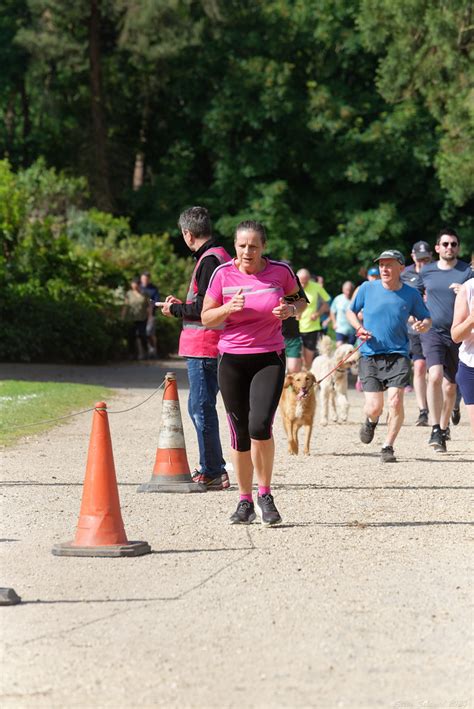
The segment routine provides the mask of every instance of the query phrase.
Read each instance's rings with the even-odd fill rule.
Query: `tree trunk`
[[[137,191],[143,186],[144,178],[144,174],[145,154],[143,148],[142,149],[143,144],[140,138],[140,147],[136,154],[135,159],[133,175],[133,190]]]
[[[31,124],[29,106],[29,99],[27,94],[24,80],[22,80],[20,86],[20,92],[22,109],[23,119],[23,149],[22,162],[24,167],[27,167],[29,163],[29,140],[31,129]]]
[[[145,150],[147,131],[147,127],[149,111],[149,102],[147,97],[143,110],[142,116],[139,140],[139,145],[135,159],[133,175],[133,190],[138,191],[143,186],[144,180],[145,156]]]
[[[95,187],[95,195],[98,207],[106,211],[113,211],[113,201],[110,186],[110,179],[107,155],[107,136],[101,89],[101,62],[100,39],[100,26],[101,18],[99,4],[101,0],[90,0],[89,43],[90,76],[91,96],[91,107],[93,138],[93,156],[95,172],[92,182]]]
[[[15,104],[15,94],[13,91],[8,98],[4,120],[6,131],[6,156],[11,158],[13,154],[14,150],[15,117],[14,102]]]

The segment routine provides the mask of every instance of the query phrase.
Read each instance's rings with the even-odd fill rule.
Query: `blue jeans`
[[[219,434],[219,423],[216,408],[216,400],[219,389],[217,379],[217,358],[186,358],[189,383],[188,411],[197,433],[199,452],[199,467],[201,472],[211,477],[219,477],[225,466]]]

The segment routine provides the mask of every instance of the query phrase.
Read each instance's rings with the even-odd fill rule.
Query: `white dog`
[[[326,335],[319,340],[318,349],[319,354],[313,361],[311,371],[319,384],[320,416],[320,423],[324,426],[328,424],[329,410],[332,409],[332,421],[337,422],[346,422],[348,417],[349,403],[347,395],[348,383],[348,370],[356,366],[359,356],[359,351],[354,351],[353,345],[343,344],[336,348],[330,337]],[[344,363],[330,375],[323,379],[344,357],[348,357]],[[353,356],[347,356],[353,351]]]

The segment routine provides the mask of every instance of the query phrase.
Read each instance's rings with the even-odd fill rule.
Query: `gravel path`
[[[279,528],[233,527],[226,522],[237,501],[236,490],[200,495],[137,494],[136,487],[151,478],[161,407],[161,393],[135,412],[109,418],[123,515],[128,538],[149,541],[154,553],[137,559],[58,558],[51,555],[52,544],[73,538],[79,509],[91,421],[90,415],[81,416],[41,436],[32,435],[2,453],[1,585],[14,587],[24,602],[19,606],[0,609],[3,643],[0,701],[2,707],[113,707],[121,709],[151,707],[318,707],[466,708],[472,706],[472,642],[473,442],[464,411],[446,455],[435,454],[427,445],[427,429],[416,428],[414,394],[407,396],[407,421],[395,446],[400,463],[381,465],[378,453],[385,429],[381,425],[373,445],[365,446],[357,440],[363,396],[351,390],[350,423],[315,428],[311,457],[289,457],[279,416],[274,427],[277,443],[274,492],[285,523]],[[182,363],[177,361],[97,368],[1,365],[1,377],[102,383],[118,390],[109,408],[122,408],[140,402],[160,383],[166,370],[177,371],[189,465],[196,464],[197,445],[186,411],[186,381]],[[221,405],[222,438],[228,454],[228,435]]]

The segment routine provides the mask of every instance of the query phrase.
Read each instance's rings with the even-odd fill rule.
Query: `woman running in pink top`
[[[262,256],[266,241],[265,229],[259,222],[245,221],[238,225],[235,235],[236,258],[217,268],[211,277],[202,310],[202,322],[207,327],[224,327],[219,342],[218,380],[226,409],[230,429],[234,468],[236,472],[241,499],[229,522],[233,524],[249,524],[256,518],[252,494],[252,486],[254,469],[258,482],[257,508],[265,527],[282,522],[271,493],[271,482],[274,458],[273,421],[282,391],[285,374],[285,347],[281,326],[282,320],[295,315],[300,301],[299,288],[293,271],[285,264]]]

